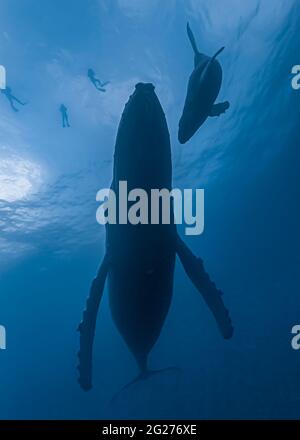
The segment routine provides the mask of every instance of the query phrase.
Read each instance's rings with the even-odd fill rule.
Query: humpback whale
[[[186,143],[196,132],[209,116],[219,116],[229,108],[229,101],[214,104],[220,90],[222,79],[222,69],[220,64],[216,58],[224,49],[224,47],[217,51],[213,57],[209,57],[199,52],[194,36],[188,22],[187,25],[187,33],[194,52],[194,69],[189,79],[186,98],[182,115],[179,124],[178,139],[181,144]]]
[[[157,224],[106,224],[106,238],[105,255],[97,274],[92,283],[83,318],[79,326],[80,337],[79,364],[79,384],[85,390],[92,388],[92,354],[97,315],[105,284],[107,278],[110,309],[113,320],[127,346],[133,355],[139,368],[139,375],[136,380],[146,378],[153,373],[148,367],[148,356],[159,336],[168,313],[172,298],[174,273],[176,255],[178,256],[188,276],[201,294],[214,316],[224,338],[229,339],[234,332],[228,312],[223,303],[221,293],[206,273],[201,259],[197,258],[178,235],[172,211],[170,224],[165,224],[161,221]],[[123,112],[119,126],[115,146],[113,176],[111,187],[118,197],[119,181],[127,180],[128,190],[142,187],[148,194],[153,187],[171,189],[172,181],[172,167],[169,131],[164,113],[153,85],[148,83],[138,83]]]

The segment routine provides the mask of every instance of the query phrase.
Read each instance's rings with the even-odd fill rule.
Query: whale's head
[[[136,86],[124,109],[119,126],[118,131],[115,149],[115,155],[114,170],[118,180],[123,179],[134,183],[135,187],[145,188],[151,185],[155,188],[161,187],[163,183],[168,188],[171,172],[171,157],[169,132],[164,112],[155,91],[154,85],[150,83],[139,83]]]
[[[142,137],[150,134],[152,139],[156,133],[163,131],[167,131],[166,122],[164,112],[155,91],[155,86],[151,83],[144,83],[140,82],[135,85],[134,90],[125,106],[122,116],[119,130],[126,127],[127,133],[127,139],[129,135],[133,138]]]
[[[185,144],[195,133],[197,131],[199,122],[199,118],[196,117],[195,111],[192,105],[188,106],[186,105],[184,109],[183,113],[180,119],[178,130],[178,139],[181,144]]]
[[[135,85],[135,92],[138,93],[150,93],[154,91],[155,90],[155,86],[151,83],[144,83],[140,82]]]
[[[149,111],[151,107],[157,103],[157,97],[155,91],[155,86],[151,83],[144,83],[140,82],[135,85],[135,89],[133,93],[130,97],[126,105],[126,109],[128,108],[135,112],[140,112],[144,113],[148,109]]]

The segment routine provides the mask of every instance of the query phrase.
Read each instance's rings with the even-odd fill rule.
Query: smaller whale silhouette
[[[189,79],[186,98],[182,115],[179,124],[178,139],[181,144],[186,143],[196,132],[206,120],[210,116],[219,116],[227,110],[230,105],[228,101],[214,104],[220,90],[222,79],[222,69],[220,64],[216,58],[224,49],[223,47],[217,51],[212,58],[199,52],[194,36],[188,22],[187,24],[187,33],[194,52],[194,69]]]

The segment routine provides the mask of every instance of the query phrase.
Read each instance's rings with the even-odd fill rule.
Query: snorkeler
[[[68,111],[67,107],[63,104],[62,103],[59,109],[61,113],[62,119],[62,124],[63,128],[67,127],[71,127],[70,126],[68,118]]]
[[[12,89],[9,87],[4,88],[6,89],[1,89],[1,91],[6,97],[8,99],[12,109],[16,112],[20,111],[15,107],[14,102],[14,101],[18,103],[23,106],[27,104],[28,103],[24,102],[21,101],[12,94]]]
[[[96,88],[98,90],[104,92],[106,92],[106,89],[103,88],[108,84],[109,84],[109,81],[107,81],[102,83],[99,79],[95,77],[95,72],[90,68],[89,68],[87,73],[88,77],[92,83]]]

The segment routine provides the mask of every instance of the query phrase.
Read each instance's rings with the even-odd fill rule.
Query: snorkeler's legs
[[[103,87],[103,85],[100,80],[96,79],[93,79],[92,82],[94,86],[95,86],[97,90],[104,92],[106,92],[106,91]]]
[[[69,120],[68,119],[68,115],[66,114],[64,114],[64,124],[67,124],[64,126],[70,127]]]
[[[9,102],[12,109],[16,112],[20,111],[14,106],[13,101],[9,96],[8,98]]]
[[[14,96],[11,96],[11,99],[15,101],[21,105],[23,105],[23,106],[27,104],[26,102],[23,102],[19,100],[19,99]]]
[[[102,85],[100,80],[95,78],[94,79],[93,81],[96,87],[99,87],[97,86],[101,87],[101,85]]]

